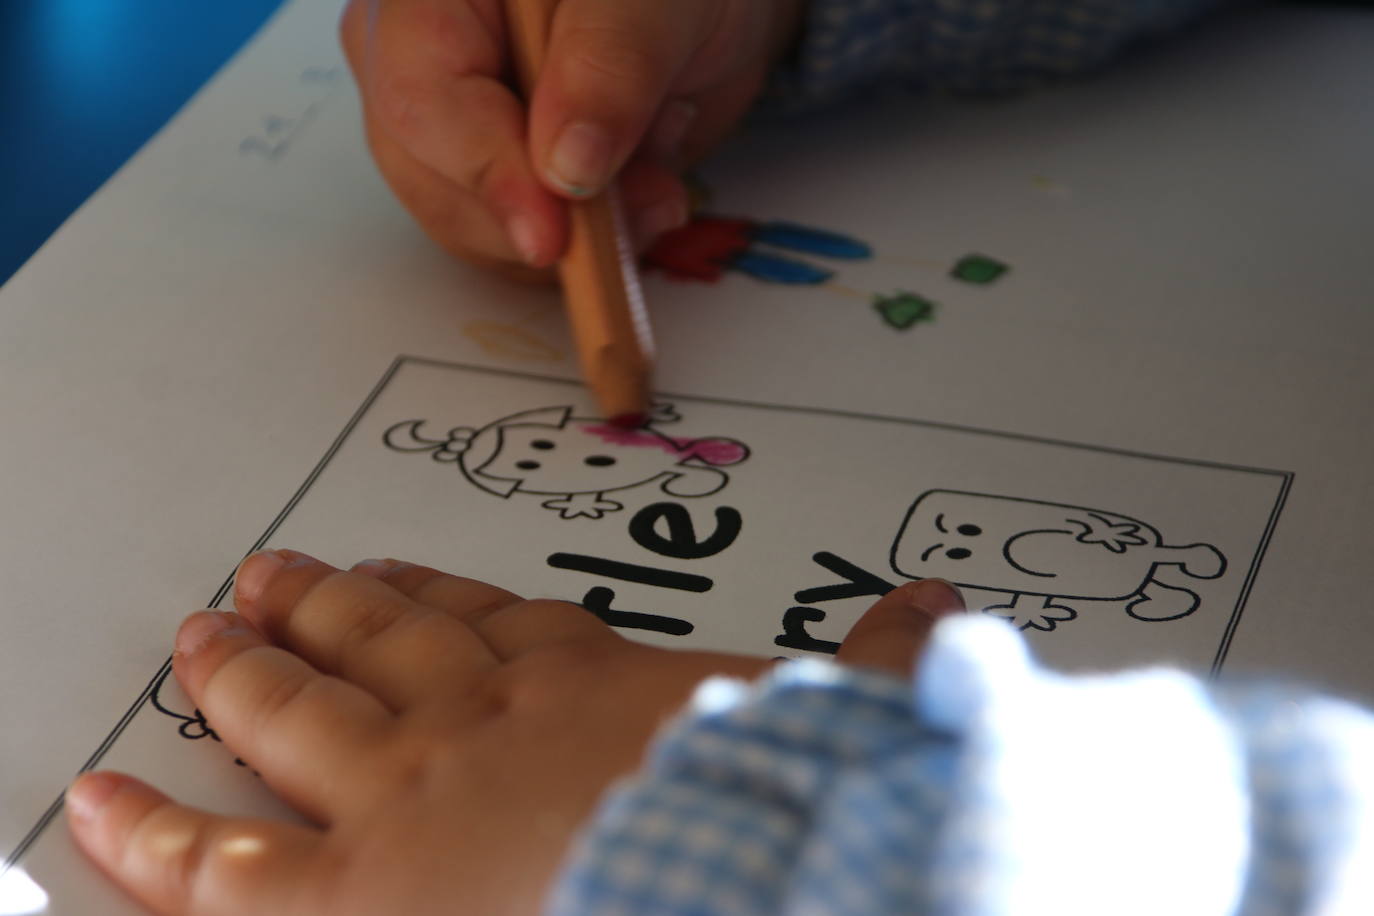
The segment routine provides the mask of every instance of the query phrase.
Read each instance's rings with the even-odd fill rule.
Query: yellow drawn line
[[[462,333],[491,355],[529,361],[558,362],[564,360],[564,354],[528,330],[515,325],[492,321],[478,320],[463,324]]]

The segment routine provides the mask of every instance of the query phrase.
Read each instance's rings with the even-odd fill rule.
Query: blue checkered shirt
[[[1213,687],[1178,671],[1155,669],[1114,675],[1070,676],[1047,672],[1032,663],[1018,634],[1000,620],[961,616],[938,625],[912,684],[814,659],[785,663],[757,685],[721,680],[704,683],[687,712],[660,736],[640,773],[611,791],[573,851],[547,906],[552,916],[753,916],[757,914],[1052,914],[1058,916],[1177,916],[1181,914],[1374,914],[1374,717],[1344,702],[1272,687]]]
[[[984,92],[1016,90],[1056,77],[1091,72],[1137,41],[1169,32],[1221,0],[810,0],[803,32],[794,55],[774,81],[764,108],[783,111],[812,108],[842,100],[878,86]]]

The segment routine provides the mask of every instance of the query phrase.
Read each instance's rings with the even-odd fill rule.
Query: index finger
[[[625,164],[640,143],[683,70],[701,45],[708,30],[707,4],[666,3],[661,0],[563,0],[552,18],[547,53],[531,103],[531,149],[540,174],[559,191],[570,197],[586,197],[602,189]]]
[[[82,775],[68,791],[65,807],[74,836],[83,850],[121,886],[157,913],[202,916],[291,911],[302,897],[301,888],[309,883],[333,881],[333,862],[324,852],[320,833],[310,828],[257,819],[223,817],[178,804],[148,785],[121,774],[105,772]]]
[[[539,266],[548,265],[563,247],[566,232],[562,204],[536,179],[526,147],[526,107],[504,81],[509,69],[504,24],[497,3],[486,0],[352,0],[341,22],[341,41],[360,88],[366,117],[422,164],[480,198],[502,222],[524,259]]]
[[[847,664],[880,669],[902,677],[910,676],[920,652],[939,618],[965,611],[963,598],[954,586],[940,579],[924,579],[896,588],[878,600],[853,626],[837,652],[837,659]]]

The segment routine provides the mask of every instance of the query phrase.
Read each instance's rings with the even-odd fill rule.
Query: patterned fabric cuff
[[[961,731],[964,740],[951,783],[952,802],[929,878],[938,912],[981,914],[1038,913],[1078,916],[1110,912],[1119,916],[1157,916],[1164,913],[1233,913],[1240,896],[1248,854],[1248,813],[1242,749],[1232,727],[1198,679],[1177,670],[1151,669],[1100,675],[1062,675],[1033,665],[1024,640],[1001,620],[972,617],[944,622],[933,634],[916,679],[917,707],[926,721]]]
[[[1249,916],[1283,913],[1374,913],[1374,735],[1374,721],[1367,712],[1343,701],[1269,686],[1221,690],[1217,699],[1243,738],[1251,808],[1248,880],[1240,913]]]
[[[969,615],[939,623],[923,656],[914,685],[820,661],[788,662],[755,686],[722,680],[705,683],[687,712],[661,736],[640,773],[610,793],[566,865],[547,912],[603,916],[926,913],[1157,916],[1162,913],[1374,912],[1374,718],[1349,704],[1277,688],[1212,690],[1189,674],[1161,669],[1106,675],[1062,675],[1035,667],[1020,636],[1002,621]]]
[[[937,820],[944,803],[942,775],[950,770],[948,743],[916,725],[908,683],[819,661],[800,661],[782,665],[756,687],[725,680],[708,681],[698,692],[687,715],[661,738],[639,776],[612,792],[572,856],[549,907],[549,913],[642,916],[649,914],[755,914],[919,911],[910,876],[920,872],[934,832],[923,827]]]
[[[1218,0],[811,0],[804,32],[793,59],[777,73],[760,107],[764,113],[790,113],[826,106],[882,84],[912,88],[980,92],[1002,92],[1024,88],[1053,77],[1084,73],[1096,69],[1137,39],[1166,32],[1217,4]]]

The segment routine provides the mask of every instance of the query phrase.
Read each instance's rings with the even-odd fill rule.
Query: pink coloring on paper
[[[683,459],[696,458],[712,466],[728,466],[738,463],[747,457],[748,452],[742,444],[729,439],[711,438],[698,439],[665,437],[642,429],[628,429],[608,424],[582,426],[587,433],[598,436],[602,441],[619,446],[657,448]]]
[[[748,453],[744,446],[732,440],[707,438],[695,440],[687,439],[677,440],[682,453],[699,459],[712,466],[730,466],[744,460]]]

